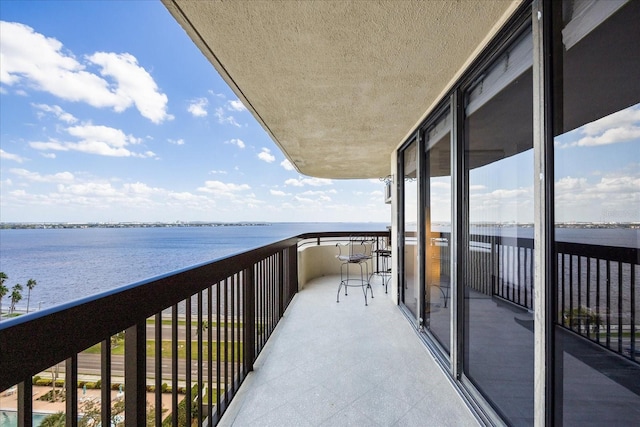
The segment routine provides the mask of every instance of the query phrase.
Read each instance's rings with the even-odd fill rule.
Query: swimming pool
[[[0,411],[0,427],[17,427],[17,412],[13,411],[6,411],[2,410],[4,411]],[[35,427],[39,426],[42,421],[48,414],[33,413],[33,426]]]

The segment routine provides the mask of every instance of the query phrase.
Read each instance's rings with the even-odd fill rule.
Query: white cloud
[[[222,99],[226,99],[226,95],[222,93],[217,93],[212,90],[208,90],[208,93],[214,97]]]
[[[218,107],[217,109],[216,107],[214,114],[220,124],[230,124],[237,127],[241,127],[241,125],[236,121],[234,117],[230,115],[226,115],[225,111],[222,107]]]
[[[295,169],[292,163],[287,159],[284,159],[280,164],[285,170],[290,171],[294,171]]]
[[[301,203],[310,204],[314,203],[315,201],[314,199],[301,197],[300,196],[296,196],[295,195],[294,200]]]
[[[15,169],[10,169],[11,173],[24,179],[31,182],[52,183],[69,183],[73,182],[75,178],[73,174],[69,172],[62,172],[50,175],[42,175],[36,172],[31,172],[25,169],[13,168]]]
[[[304,185],[304,184],[301,180],[293,178],[289,179],[288,178],[285,182],[285,185],[297,187],[303,187]]]
[[[531,189],[518,188],[520,189],[498,189],[491,192],[490,195],[493,199],[514,199],[520,197],[530,195]]]
[[[151,187],[144,183],[138,182],[134,183],[127,183],[123,184],[123,189],[128,192],[133,194],[146,195],[159,194],[165,191],[159,188],[155,188]]]
[[[431,189],[447,190],[448,192],[451,188],[451,183],[450,179],[449,179],[445,181],[440,181],[436,179],[432,179],[431,184]]]
[[[226,174],[229,172],[222,170],[214,170],[209,173],[213,174]]]
[[[323,186],[333,185],[333,181],[329,179],[319,178],[306,178],[300,177],[296,179],[289,179],[285,181],[285,185],[288,185],[298,187],[302,187],[306,185],[312,186],[316,187]]]
[[[558,179],[555,184],[554,189],[556,195],[563,193],[568,192],[582,191],[586,186],[587,182],[586,178],[575,178],[568,176]]]
[[[33,89],[43,91],[68,101],[83,102],[97,108],[112,108],[117,112],[122,112],[134,104],[142,116],[157,124],[173,118],[167,112],[167,96],[159,91],[155,82],[151,76],[143,67],[139,66],[135,57],[129,54],[98,52],[85,57],[86,63],[82,63],[71,53],[65,51],[61,42],[36,32],[30,27],[19,23],[0,21],[0,83],[16,87],[16,90]],[[87,70],[87,66],[99,66],[102,77]]]
[[[290,193],[286,193],[283,191],[279,190],[275,190],[271,189],[270,192],[271,195],[279,197],[288,196],[290,195]]]
[[[144,68],[139,66],[135,57],[127,53],[121,54],[102,52],[97,52],[86,58],[90,61],[102,67],[100,74],[114,79],[116,83],[115,94],[121,99],[126,100],[126,108],[133,103],[142,116],[157,124],[174,118],[166,112],[168,99],[165,93],[158,92],[158,88],[153,78]],[[119,111],[116,105],[114,110]]]
[[[300,193],[294,198],[299,201],[303,201],[306,203],[312,202],[321,203],[326,203],[332,201],[331,197],[326,194],[329,193],[333,193],[330,191],[319,191],[309,190]]]
[[[24,158],[16,154],[9,153],[1,149],[0,150],[0,158],[17,162],[18,163],[22,163],[26,160]]]
[[[247,109],[241,101],[236,99],[236,100],[227,101],[227,109],[231,111],[246,111]]]
[[[204,186],[198,188],[198,191],[220,195],[231,195],[235,193],[250,190],[251,187],[247,184],[242,184],[226,183],[219,181],[206,181]]]
[[[625,127],[636,125],[640,122],[640,106],[636,106],[622,110],[585,125],[582,128],[584,134],[591,136],[600,134],[612,128]]]
[[[555,184],[556,217],[560,221],[592,221],[596,220],[609,221],[640,221],[640,173],[636,163],[632,169],[604,174],[596,181],[590,181],[585,178],[576,178],[568,176],[558,179]]]
[[[77,151],[92,154],[115,157],[155,157],[155,153],[148,151],[141,153],[131,151],[126,147],[133,145],[140,144],[142,140],[131,135],[127,135],[121,130],[105,126],[95,125],[80,125],[67,128],[66,131],[71,136],[79,139],[79,141],[60,141],[53,139],[46,142],[35,141],[28,144],[33,148],[44,151]]]
[[[71,114],[64,111],[60,106],[56,105],[51,106],[44,104],[32,104],[35,108],[43,112],[50,113],[57,117],[60,120],[69,124],[75,123],[79,120]]]
[[[271,154],[271,151],[267,148],[263,147],[261,152],[258,154],[258,158],[268,163],[271,163],[275,161],[275,156]]]
[[[335,194],[337,192],[333,191],[329,191],[313,190],[309,190],[299,193],[300,195],[307,196],[323,196],[327,194],[327,193],[331,193]]]
[[[208,100],[205,98],[199,98],[192,101],[189,105],[187,109],[189,113],[196,117],[204,117],[208,115],[206,108],[208,104]]]
[[[184,139],[181,138],[177,140],[172,139],[168,139],[168,142],[174,145],[184,145],[185,143]]]
[[[236,145],[238,147],[242,149],[244,149],[246,146],[243,140],[237,139],[233,139],[223,142],[226,144]]]
[[[607,145],[632,141],[640,138],[640,106],[635,106],[615,113],[585,125],[566,134],[557,139],[555,145],[560,148],[579,147],[586,147]]]
[[[621,127],[608,129],[599,135],[586,136],[571,144],[571,146],[593,146],[606,145],[630,141],[635,139],[640,138],[640,127],[636,126],[631,126],[627,127]]]

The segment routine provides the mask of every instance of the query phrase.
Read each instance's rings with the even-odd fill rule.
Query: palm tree
[[[21,284],[17,284],[13,286],[11,296],[11,302],[10,309],[9,313],[12,314],[15,310],[15,304],[21,300],[22,296],[21,292],[23,288]]]
[[[31,291],[37,284],[36,280],[32,279],[29,279],[26,285],[28,289],[27,308],[27,314],[29,311],[30,295]]]
[[[2,316],[2,300],[8,293],[8,289],[4,284],[5,280],[9,278],[8,277],[4,272],[0,272],[0,320]]]

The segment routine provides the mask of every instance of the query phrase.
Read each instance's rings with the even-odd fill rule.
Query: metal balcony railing
[[[557,259],[557,324],[636,362],[640,361],[640,351],[638,343],[637,317],[638,313],[637,300],[640,285],[639,278],[640,251],[636,248],[607,246],[566,242],[556,242],[555,247]],[[500,298],[528,310],[533,310],[534,272],[534,239],[475,234],[470,236],[465,283],[474,290]],[[432,245],[439,250],[440,271],[449,271],[449,233],[442,233],[432,238]]]
[[[96,417],[88,425],[167,426],[215,425],[220,419],[298,289],[298,243],[318,244],[354,235],[364,235],[389,240],[389,232],[319,233],[296,236],[255,249],[136,283],[52,308],[0,322],[0,393],[17,392],[17,426],[33,426],[33,390],[40,382],[51,384],[54,399],[57,373],[61,372],[66,425],[75,426],[89,416]],[[85,398],[87,387],[98,393],[98,399]]]

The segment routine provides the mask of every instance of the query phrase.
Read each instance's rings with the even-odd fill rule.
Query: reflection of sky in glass
[[[555,180],[556,222],[640,222],[640,104],[631,107],[561,135],[555,139]],[[472,182],[481,182],[485,185],[474,185],[470,188],[471,206],[471,222],[491,219],[496,222],[515,222],[522,223],[533,222],[533,186],[531,170],[533,162],[533,151],[530,150],[471,171]],[[432,187],[434,221],[448,221],[450,217],[448,205],[437,202],[451,196],[447,179],[436,178],[441,182]]]
[[[516,155],[505,158],[470,171],[470,215],[471,223],[486,221],[504,223],[504,222],[533,223],[533,184],[532,180],[533,160],[533,150],[528,150]]]
[[[555,205],[557,222],[640,222],[640,103],[559,136],[555,140]]]

